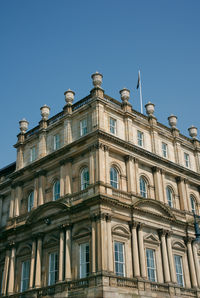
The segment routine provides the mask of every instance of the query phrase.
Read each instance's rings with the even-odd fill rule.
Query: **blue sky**
[[[139,110],[139,94],[136,89],[138,69],[141,69],[143,98],[144,104],[151,100],[155,105],[155,114],[159,121],[168,126],[167,117],[172,113],[178,116],[178,127],[182,133],[188,136],[188,128],[193,124],[200,129],[200,95],[199,91],[200,83],[200,0],[101,0],[53,0],[0,0],[0,133],[2,142],[0,148],[0,169],[16,159],[16,153],[13,147],[17,140],[16,136],[19,131],[18,121],[24,117],[29,121],[29,128],[36,126],[40,120],[40,107],[44,104],[48,104],[51,108],[51,116],[62,110],[65,103],[63,92],[69,88],[76,92],[75,99],[79,100],[90,93],[92,86],[90,75],[97,70],[103,74],[103,87],[107,95],[120,99],[119,90],[127,86],[131,91],[131,102],[134,109]]]

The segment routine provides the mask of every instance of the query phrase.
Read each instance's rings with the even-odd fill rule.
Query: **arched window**
[[[118,174],[117,170],[113,167],[111,167],[110,170],[110,183],[112,187],[117,189],[118,187]]]
[[[82,169],[81,174],[81,190],[82,190],[86,189],[89,185],[89,172],[88,167],[86,167]]]
[[[53,199],[54,201],[60,198],[60,181],[58,180],[54,183],[53,188]]]
[[[191,209],[194,214],[196,211],[196,204],[195,199],[193,195],[190,195],[190,199]]]
[[[140,177],[140,195],[145,198],[147,198],[147,184],[146,180],[142,177]]]
[[[168,204],[170,207],[173,207],[173,194],[171,188],[167,186],[166,189],[166,193]]]
[[[33,207],[34,201],[34,192],[33,191],[29,194],[28,199],[28,212],[30,212]]]

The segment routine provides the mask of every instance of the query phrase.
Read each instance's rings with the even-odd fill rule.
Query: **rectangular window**
[[[60,136],[61,135],[57,134],[55,135],[54,136],[54,150],[58,150],[60,147]]]
[[[110,118],[110,131],[112,134],[116,134],[116,120],[112,118]]]
[[[89,243],[82,243],[84,244],[80,244],[80,278],[84,278],[88,276],[89,274]]]
[[[55,284],[58,279],[58,253],[56,252],[52,253],[50,253],[49,256],[49,272],[48,285],[51,285]]]
[[[80,135],[83,136],[86,134],[87,134],[88,131],[87,126],[87,119],[84,119],[80,121]]]
[[[189,154],[185,153],[184,152],[184,157],[185,165],[188,169],[190,167],[190,163]]]
[[[142,132],[141,131],[137,131],[137,136],[138,146],[139,146],[143,147],[144,143],[144,137]]]
[[[167,145],[166,143],[162,143],[162,156],[165,158],[167,158],[168,154],[168,151],[167,148],[168,150]]]
[[[151,249],[146,249],[146,255],[147,265],[147,269],[148,279],[151,281],[156,282],[156,274],[155,257],[155,251]]]
[[[174,255],[175,265],[176,272],[177,282],[180,286],[184,286],[183,272],[182,265],[182,257],[178,255]]]
[[[35,146],[31,148],[30,151],[30,162],[32,162],[36,160],[36,147]]]
[[[30,267],[30,262],[31,261],[27,260],[23,262],[22,263],[21,279],[21,292],[26,291],[29,287],[29,283]]]
[[[125,269],[124,252],[124,243],[118,242],[115,241],[114,244],[114,250],[115,266],[115,274],[119,276],[125,276]]]

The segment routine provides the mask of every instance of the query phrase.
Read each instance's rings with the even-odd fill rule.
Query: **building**
[[[17,162],[0,170],[0,275],[2,296],[21,297],[107,297],[200,297],[200,251],[195,233],[193,213],[199,214],[200,194],[200,145],[197,139],[197,129],[193,127],[189,128],[190,138],[181,135],[176,126],[177,117],[172,115],[168,118],[170,128],[159,123],[154,115],[154,105],[149,102],[146,106],[146,116],[132,109],[129,100],[130,93],[128,89],[121,89],[121,102],[106,95],[101,87],[102,75],[96,72],[92,77],[94,87],[88,96],[73,104],[75,92],[69,90],[65,92],[66,105],[60,113],[48,119],[50,110],[46,105],[41,108],[42,119],[36,127],[28,131],[28,122],[24,119],[20,121],[20,131],[16,145],[17,155]]]

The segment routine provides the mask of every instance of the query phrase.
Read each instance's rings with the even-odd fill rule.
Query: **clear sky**
[[[194,0],[79,0],[0,0],[0,138],[1,142],[0,151],[0,168],[16,160],[16,153],[13,147],[17,140],[16,136],[19,131],[18,121],[24,117],[28,120],[30,129],[37,125],[40,120],[40,107],[44,104],[48,104],[51,108],[51,116],[62,110],[65,103],[63,92],[69,88],[76,92],[75,99],[79,100],[90,93],[92,86],[90,75],[96,71],[103,73],[103,87],[107,95],[120,99],[119,90],[127,86],[131,91],[131,102],[134,109],[140,110],[139,99],[139,94],[136,89],[138,70],[141,69],[143,98],[144,104],[151,100],[155,105],[155,115],[159,121],[168,126],[167,117],[172,113],[178,116],[178,127],[182,133],[188,136],[188,129],[192,124],[200,128],[200,34],[200,0]]]

